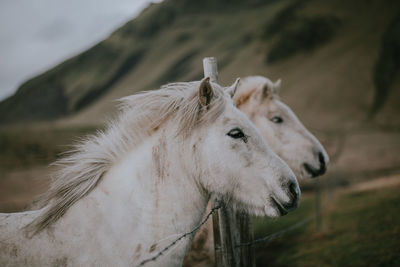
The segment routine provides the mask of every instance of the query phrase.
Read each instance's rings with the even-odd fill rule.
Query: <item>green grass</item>
[[[95,129],[91,128],[80,128],[78,129],[49,129],[43,130],[21,129],[6,130],[2,129],[0,131],[0,170],[24,169],[28,167],[39,165],[49,164],[57,159],[60,155],[62,153],[70,149],[70,145],[72,144],[80,138],[90,133],[93,133]]]
[[[400,215],[398,205],[400,199],[399,188],[386,189],[359,193],[341,194],[335,202],[333,208],[324,212],[322,220],[322,230],[318,233],[314,223],[309,224],[288,233],[270,242],[256,246],[257,266],[400,266]],[[256,238],[285,228],[313,213],[313,199],[306,198],[298,210],[278,220],[254,220]]]
[[[255,217],[253,220],[254,234],[256,239],[274,233],[292,225],[303,219],[308,217],[313,214],[314,200],[311,196],[302,196],[301,203],[297,209],[280,218],[272,219],[265,217]]]

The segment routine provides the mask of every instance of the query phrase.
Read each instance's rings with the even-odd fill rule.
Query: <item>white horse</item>
[[[266,77],[258,76],[251,76],[240,80],[234,99],[236,106],[248,116],[277,155],[281,157],[290,167],[298,178],[316,177],[325,173],[329,158],[325,150],[318,140],[307,130],[288,106],[281,102],[278,95],[281,85],[281,81],[273,82]],[[195,236],[191,249],[185,259],[185,266],[213,266],[214,256],[214,248],[212,226],[212,222],[208,222]],[[210,205],[207,210],[211,209]]]
[[[292,171],[267,145],[258,131],[243,113],[234,107],[231,97],[235,91],[237,83],[223,91],[217,84],[211,84],[207,78],[199,82],[169,84],[159,90],[128,97],[123,100],[121,115],[106,131],[90,138],[79,145],[73,153],[59,162],[62,166],[45,198],[47,204],[40,210],[20,213],[0,214],[0,266],[126,266],[136,265],[154,255],[180,234],[191,230],[200,222],[210,197],[219,197],[252,214],[274,216],[280,216],[282,211],[296,207],[300,194],[298,184]],[[191,240],[184,239],[166,254],[147,265],[151,266],[180,266]]]
[[[274,83],[265,77],[259,76],[251,76],[243,79],[239,83],[237,91],[234,97],[234,101],[239,109],[247,115],[264,137],[267,143],[291,168],[299,178],[313,178],[324,174],[329,160],[328,154],[318,140],[308,131],[289,107],[281,101],[278,94],[281,86],[281,79]]]

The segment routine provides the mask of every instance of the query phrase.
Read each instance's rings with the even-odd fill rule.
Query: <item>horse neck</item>
[[[179,145],[170,138],[168,142],[165,132],[160,132],[147,140],[110,169],[97,186],[89,195],[74,205],[65,220],[65,225],[79,224],[79,231],[89,235],[104,238],[107,232],[106,240],[97,240],[101,242],[114,243],[122,251],[126,250],[132,260],[132,251],[140,247],[142,252],[134,257],[143,260],[148,256],[152,256],[181,234],[189,231],[199,223],[207,205],[208,197],[195,180],[197,174],[192,171],[194,167],[188,159],[185,146]],[[183,244],[162,259],[166,263],[173,258],[175,262],[182,260],[190,242],[186,240]],[[92,227],[95,221],[97,227]]]

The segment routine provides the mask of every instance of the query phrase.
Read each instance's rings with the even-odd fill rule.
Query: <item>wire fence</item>
[[[214,212],[215,212],[222,207],[222,204],[218,201],[217,200],[217,205],[210,210],[210,211],[205,218],[201,221],[199,225],[198,225],[189,232],[186,232],[163,249],[154,256],[148,259],[144,260],[138,265],[136,266],[143,266],[148,263],[154,261],[155,261],[171,248],[184,238],[194,234],[205,224]]]
[[[310,222],[317,217],[317,214],[314,214],[314,215],[300,221],[284,229],[266,236],[258,239],[256,239],[250,242],[243,243],[236,245],[236,248],[247,246],[252,246],[261,243],[270,241],[285,234],[286,233],[301,227],[302,226]]]
[[[273,233],[261,238],[253,240],[254,241],[238,244],[235,247],[237,248],[256,245],[260,243],[268,242],[285,234],[289,232],[299,228],[311,222],[319,216],[321,216],[316,213],[288,227],[277,232]],[[212,208],[205,218],[201,221],[199,225],[198,225],[189,232],[183,234],[155,255],[152,257],[142,261],[138,266],[143,266],[150,262],[156,261],[159,257],[163,256],[166,252],[174,246],[180,241],[186,237],[194,234],[208,221],[212,214],[222,207],[221,202],[215,202],[218,204]]]

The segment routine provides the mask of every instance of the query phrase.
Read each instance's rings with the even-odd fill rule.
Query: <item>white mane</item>
[[[174,83],[163,86],[160,90],[145,92],[121,99],[120,114],[115,122],[109,124],[105,131],[100,131],[95,135],[89,137],[78,144],[65,156],[54,164],[61,167],[55,174],[50,188],[40,201],[45,208],[41,215],[27,225],[27,229],[34,234],[39,232],[62,217],[73,204],[93,190],[113,164],[160,128],[169,120],[176,128],[176,136],[188,137],[195,128],[207,121],[213,121],[221,114],[224,109],[226,101],[223,91],[218,85],[214,84],[214,99],[205,113],[199,102],[197,95],[200,82],[190,82],[188,83]]]

